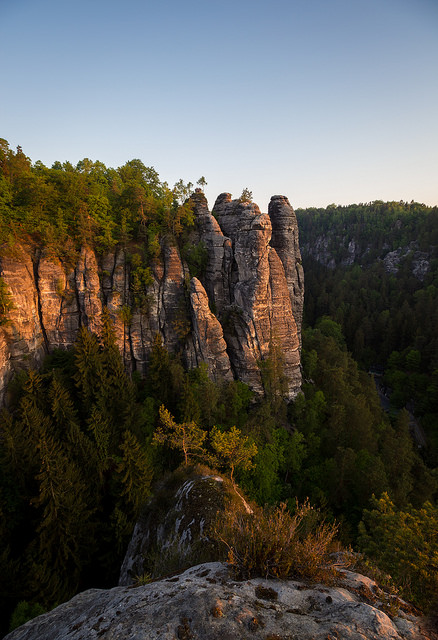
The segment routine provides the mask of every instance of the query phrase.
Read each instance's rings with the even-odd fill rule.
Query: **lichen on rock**
[[[194,566],[180,574],[136,588],[118,587],[107,591],[94,589],[81,593],[68,602],[20,627],[7,636],[5,640],[34,640],[39,637],[48,640],[81,640],[134,638],[138,640],[174,640],[178,638],[191,638],[195,640],[245,640],[252,637],[268,640],[364,640],[432,640],[436,635],[425,630],[420,619],[401,613],[391,617],[375,605],[362,601],[360,595],[350,590],[348,582],[336,586],[312,585],[292,580],[282,581],[259,578],[238,582],[234,581],[225,564],[214,562]],[[361,580],[361,575],[353,574],[356,586]]]

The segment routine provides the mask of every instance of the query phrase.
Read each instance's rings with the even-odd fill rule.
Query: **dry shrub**
[[[252,515],[233,510],[228,511],[219,515],[214,527],[214,537],[223,544],[228,556],[228,561],[233,568],[236,576],[244,579],[260,576],[267,578],[289,578],[294,577],[327,582],[335,575],[334,562],[330,557],[331,546],[337,531],[337,525],[320,521],[318,512],[306,501],[302,505],[297,504],[296,512],[292,515],[283,504],[276,508],[268,507],[256,509]]]

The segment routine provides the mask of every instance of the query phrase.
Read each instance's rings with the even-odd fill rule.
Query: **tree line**
[[[178,238],[184,230],[193,226],[193,216],[188,199],[194,188],[193,182],[186,183],[181,179],[171,188],[165,181],[161,181],[157,172],[152,166],[145,166],[140,159],[133,159],[116,169],[107,167],[101,162],[85,158],[74,165],[69,162],[56,162],[49,168],[39,161],[32,163],[19,146],[14,153],[5,139],[0,139],[0,243],[13,248],[16,243],[22,241],[44,246],[48,254],[56,255],[67,263],[73,263],[78,250],[83,243],[92,246],[100,253],[110,251],[119,243],[140,240],[146,246],[145,257],[151,259],[159,253],[159,237],[165,233]],[[202,175],[197,183],[202,190],[207,183]]]

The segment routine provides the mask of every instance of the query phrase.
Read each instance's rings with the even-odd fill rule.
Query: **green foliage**
[[[335,340],[337,344],[340,349],[345,349],[345,339],[342,332],[342,327],[337,323],[327,316],[321,316],[318,320],[315,326],[316,329],[322,333],[325,337],[331,337]]]
[[[144,313],[148,311],[150,304],[150,295],[148,295],[147,290],[154,282],[150,267],[144,265],[144,260],[139,253],[134,253],[131,257],[130,284],[130,288],[133,298],[134,306]]]
[[[295,512],[292,516],[283,504],[275,508],[267,507],[263,509],[257,508],[253,514],[244,513],[230,508],[218,517],[213,534],[223,545],[228,555],[228,560],[238,577],[246,579],[258,576],[266,578],[303,578],[314,581],[328,581],[334,576],[333,562],[330,558],[331,546],[337,531],[336,525],[315,521],[316,511],[306,502],[301,505],[297,504]]]
[[[0,539],[2,550],[0,565],[4,578],[0,581],[0,598],[11,609],[19,600],[38,601],[49,607],[72,596],[79,587],[98,583],[103,586],[113,583],[137,515],[149,492],[154,471],[148,446],[150,431],[142,406],[136,402],[135,388],[124,372],[122,360],[114,340],[109,313],[104,312],[100,338],[84,328],[79,334],[72,358],[63,353],[52,355],[40,373],[30,371],[23,374],[8,411],[4,410],[0,419],[2,446],[0,451]]]
[[[191,333],[192,327],[188,298],[182,295],[179,299],[178,304],[176,311],[175,316],[172,322],[172,327],[181,342],[183,342],[189,335]]]
[[[159,411],[161,424],[154,433],[153,444],[158,445],[166,445],[172,448],[180,450],[184,455],[184,461],[186,466],[194,459],[206,460],[207,453],[204,447],[204,443],[207,436],[207,432],[203,430],[193,421],[177,424],[168,410],[162,405]]]
[[[255,444],[249,440],[249,436],[242,436],[241,431],[234,426],[228,431],[222,431],[214,426],[210,433],[210,439],[211,445],[221,465],[229,467],[231,474],[231,481],[234,482],[234,473],[236,469],[248,470],[253,468],[253,459],[257,453],[257,448]]]
[[[241,203],[251,203],[253,194],[252,193],[248,188],[244,188],[241,195],[239,199]]]
[[[202,177],[198,179],[196,184],[198,184],[200,188],[204,191],[205,187],[207,184],[206,180],[204,176],[200,176]]]
[[[20,601],[17,605],[12,614],[9,627],[10,632],[22,625],[26,622],[36,617],[45,613],[45,610],[40,604],[36,603],[33,604],[26,601]]]
[[[364,552],[377,562],[379,567],[390,574],[401,587],[403,596],[425,610],[431,610],[438,601],[438,508],[427,501],[420,509],[409,508],[405,510],[398,510],[385,492],[379,500],[373,498],[370,510],[364,510],[363,519],[359,527],[359,545]]]
[[[258,364],[260,369],[265,396],[265,401],[269,406],[269,410],[275,415],[277,420],[284,422],[286,413],[286,405],[285,398],[287,394],[288,384],[287,378],[284,373],[284,356],[279,347],[271,336],[268,355],[265,359],[259,361]]]
[[[121,475],[121,479],[123,487],[121,494],[131,503],[135,515],[137,516],[150,493],[150,487],[153,475],[153,471],[150,457],[147,452],[142,446],[134,434],[127,430],[124,434],[124,438],[120,446],[122,454],[122,459],[118,465],[117,472]]]
[[[132,321],[132,317],[133,315],[131,307],[127,305],[123,305],[118,311],[117,314],[125,325],[129,327],[131,325]]]
[[[312,381],[303,385],[303,391],[288,412],[296,429],[304,436],[303,445],[305,449],[301,473],[296,479],[295,492],[302,499],[309,495],[311,500],[334,513],[343,523],[342,534],[346,540],[354,540],[357,524],[373,493],[379,495],[386,490],[400,507],[411,501],[418,505],[427,499],[432,499],[436,490],[436,482],[413,446],[406,417],[402,415],[392,424],[382,410],[372,378],[360,371],[351,357],[340,345],[343,341],[330,335],[326,336],[318,329],[303,331],[303,363],[312,367]],[[305,368],[303,377],[308,378],[308,372]],[[312,352],[310,359],[305,355]]]
[[[300,241],[303,247],[310,246],[310,251],[303,250],[303,264],[306,276],[305,319],[309,325],[318,326],[328,318],[340,324],[348,348],[361,366],[366,368],[378,366],[384,373],[383,386],[391,392],[390,400],[395,411],[408,405],[426,431],[429,446],[426,455],[430,466],[438,465],[438,433],[436,427],[438,416],[437,395],[434,391],[434,373],[438,367],[438,342],[436,328],[438,321],[438,208],[415,203],[377,201],[370,203],[341,207],[331,206],[326,209],[309,209],[296,211],[300,230]],[[398,250],[399,260],[396,273],[385,270],[384,257],[392,250]],[[331,260],[330,267],[322,265],[311,256],[318,252],[318,243],[323,238],[325,248],[322,260]],[[429,269],[421,273],[413,268],[422,259]]]
[[[6,323],[8,319],[7,317],[9,312],[13,307],[12,299],[8,288],[6,283],[2,277],[0,277],[0,326]]]
[[[205,273],[206,267],[207,267],[208,257],[207,247],[203,241],[202,241],[195,245],[190,243],[186,243],[183,248],[182,254],[188,265],[189,269],[190,277],[202,278]]]
[[[306,447],[303,434],[297,431],[292,434],[288,433],[283,427],[273,429],[271,440],[260,445],[254,460],[254,467],[248,472],[239,474],[240,483],[248,495],[260,505],[269,504],[275,504],[295,494],[301,469],[306,456]]]
[[[116,169],[108,168],[100,162],[84,158],[75,167],[68,163],[55,162],[50,169],[38,162],[33,165],[18,146],[16,153],[11,150],[4,139],[1,147],[0,170],[0,242],[12,245],[18,241],[29,241],[45,245],[46,254],[56,256],[68,263],[72,263],[76,252],[81,244],[90,244],[100,253],[112,252],[118,243],[125,245],[132,240],[147,241],[148,260],[154,261],[160,253],[160,237],[167,235],[178,237],[184,230],[194,225],[191,200],[185,201],[193,185],[186,185],[181,181],[171,190],[165,182],[161,182],[157,173],[153,167],[146,167],[141,160],[135,159]],[[205,185],[205,178],[200,178],[200,184]]]
[[[215,447],[217,455],[258,504],[310,499],[323,509],[328,519],[339,518],[342,538],[355,542],[358,524],[371,496],[387,492],[393,509],[394,534],[403,560],[401,578],[418,602],[434,591],[428,569],[435,561],[428,536],[435,518],[436,475],[425,465],[435,466],[438,459],[438,348],[437,209],[414,203],[376,203],[298,212],[302,245],[319,236],[325,239],[337,265],[329,270],[305,255],[306,287],[305,318],[316,328],[303,331],[304,389],[290,408],[284,402],[283,359],[272,338],[268,357],[259,363],[266,397],[257,403],[248,387],[239,381],[216,384],[209,379],[206,365],[186,373],[178,356],[170,356],[157,334],[149,360],[146,380],[127,378],[112,331],[110,314],[105,311],[99,336],[82,327],[72,354],[54,352],[39,372],[23,372],[10,387],[11,404],[0,417],[0,585],[1,617],[5,620],[19,600],[40,600],[46,607],[73,594],[79,584],[84,587],[112,584],[135,519],[150,490],[152,477],[178,465],[174,450],[184,453],[185,459],[210,457],[206,446]],[[10,150],[6,141],[0,139],[0,243],[11,252],[18,241],[45,248],[46,254],[73,266],[80,246],[86,242],[102,254],[121,246],[128,258],[131,294],[118,315],[129,327],[134,309],[146,314],[150,304],[148,291],[164,245],[178,245],[192,276],[203,276],[207,263],[205,244],[186,244],[194,220],[190,196],[194,185],[180,181],[171,189],[137,158],[114,170],[85,158],[77,164],[32,165],[21,149]],[[286,534],[292,523],[274,508],[260,519],[243,519],[237,527],[243,545],[254,538],[247,564],[264,575],[286,569],[291,558],[280,561],[275,548],[269,557],[263,555],[264,536],[277,524]],[[392,388],[391,402],[398,410],[409,402],[421,419],[431,445],[421,459],[412,442],[405,412],[391,419],[383,414],[372,379],[362,372],[346,349],[364,366],[377,363],[385,367],[384,384]],[[381,259],[387,250],[407,247],[413,239],[430,257],[430,269],[422,282],[412,274],[412,252],[401,258],[398,274],[386,274]],[[364,514],[360,540],[370,553],[379,554],[370,522],[379,527],[386,516],[376,508]],[[185,299],[181,299],[173,328],[183,342],[191,329]],[[8,287],[0,277],[0,324],[11,309]],[[382,564],[393,562],[392,573],[397,574],[397,559],[389,559],[390,536],[383,533]],[[222,322],[229,333],[239,324],[238,309],[231,309]],[[361,262],[349,265],[351,240],[357,241]],[[415,561],[402,545],[421,548],[425,539],[428,547]],[[305,558],[303,525],[297,524],[297,547]],[[253,195],[245,188],[241,200],[249,203]],[[61,281],[55,285],[60,298],[66,295]],[[155,441],[171,446],[150,447],[155,429]],[[395,531],[396,523],[403,531],[400,542]]]

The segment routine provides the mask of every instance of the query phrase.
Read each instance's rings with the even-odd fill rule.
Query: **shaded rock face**
[[[128,249],[120,248],[99,258],[90,247],[82,247],[74,266],[64,264],[34,247],[15,247],[13,255],[0,251],[0,275],[7,284],[13,305],[6,324],[0,326],[0,401],[4,398],[6,386],[15,371],[23,367],[39,365],[45,354],[56,348],[69,348],[74,344],[78,330],[83,326],[98,334],[103,307],[107,305],[114,322],[116,340],[128,370],[146,374],[154,338],[158,332],[169,351],[179,352],[188,368],[206,362],[211,377],[216,380],[237,378],[250,385],[257,395],[263,392],[258,362],[268,356],[272,340],[284,355],[286,375],[289,381],[287,399],[294,399],[300,387],[299,335],[301,326],[303,283],[295,215],[286,197],[274,196],[270,206],[270,215],[262,214],[255,204],[232,200],[229,194],[219,195],[212,216],[204,195],[199,192],[192,195],[195,226],[189,237],[191,247],[201,246],[206,255],[206,266],[199,278],[190,278],[189,268],[176,244],[163,241],[160,255],[151,266],[151,278],[142,291],[144,303],[136,308],[131,284],[132,272]]]
[[[206,292],[200,281],[195,277],[191,279],[190,288],[190,304],[193,330],[194,350],[197,357],[203,362],[207,363],[209,376],[215,380],[223,379],[226,380],[232,380],[233,376],[227,351],[227,345],[223,336],[222,326],[216,317],[210,310],[208,297]]]
[[[334,269],[338,266],[348,267],[354,264],[368,264],[370,251],[376,248],[369,245],[363,247],[359,237],[341,236],[335,236],[330,233],[313,237],[310,241],[301,245],[301,251],[304,256],[310,257],[322,265],[330,269]],[[377,261],[382,262],[386,273],[397,274],[404,261],[409,260],[411,273],[422,283],[430,270],[434,252],[433,247],[428,251],[419,251],[417,241],[412,241],[407,245],[391,251],[389,243],[384,243],[379,251],[380,255],[376,256]],[[339,246],[343,247],[342,258],[338,256]]]
[[[338,586],[310,585],[294,581],[254,579],[243,582],[233,581],[225,564],[209,563],[193,567],[181,574],[136,588],[118,587],[107,591],[91,590],[81,593],[68,602],[22,626],[7,636],[6,640],[34,640],[39,637],[48,640],[112,640],[126,638],[138,640],[206,640],[242,640],[252,637],[267,640],[325,640],[329,638],[343,640],[423,640],[436,638],[435,634],[423,631],[417,618],[401,613],[391,619],[377,604],[366,603],[359,593],[376,591],[376,584],[362,576],[345,571],[345,578]]]
[[[226,491],[223,479],[217,475],[198,475],[182,480],[178,488],[174,491],[169,503],[163,496],[167,488],[163,486],[145,508],[142,517],[137,522],[121,568],[119,586],[132,586],[138,577],[148,573],[153,577],[165,575],[182,567],[186,567],[199,562],[199,558],[217,559],[217,549],[209,539],[208,532],[218,513],[224,510]]]
[[[393,251],[388,252],[383,259],[383,263],[386,271],[391,274],[397,274],[404,259],[408,257],[412,258],[411,266],[412,272],[415,277],[422,282],[423,282],[430,269],[430,265],[431,257],[429,253],[418,251],[417,246],[415,242],[411,242],[407,247],[400,247]]]

